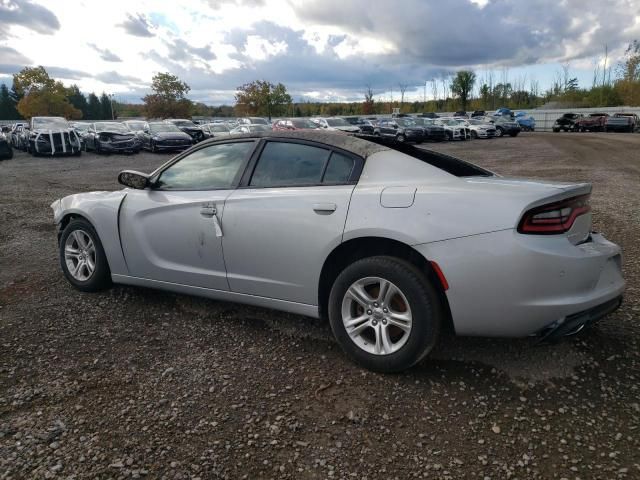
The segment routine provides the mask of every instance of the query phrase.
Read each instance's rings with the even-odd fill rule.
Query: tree
[[[67,90],[67,97],[69,101],[74,107],[82,112],[82,118],[89,118],[88,104],[86,97],[82,93],[76,84],[70,86]]]
[[[400,105],[400,112],[402,112],[403,104],[404,106],[404,101],[405,93],[408,87],[408,85],[403,83],[398,83],[399,87],[401,96]]]
[[[20,118],[20,117],[16,108],[16,102],[12,97],[7,86],[3,83],[0,87],[0,119],[5,120],[12,120]]]
[[[235,97],[236,103],[236,113],[240,115],[265,115],[270,119],[272,115],[280,116],[286,113],[292,101],[291,96],[287,93],[286,88],[281,82],[275,85],[265,80],[257,80],[238,87]]]
[[[87,118],[93,120],[98,120],[102,118],[102,110],[99,98],[92,92],[88,97],[88,114]]]
[[[374,113],[374,96],[373,91],[370,85],[367,85],[367,88],[365,92],[365,100],[362,106],[362,113],[365,115],[370,115]]]
[[[178,77],[168,73],[158,73],[153,77],[151,86],[153,93],[144,97],[145,111],[148,117],[153,118],[190,117],[192,108],[192,102],[186,98],[186,94],[190,91],[190,87]]]
[[[43,67],[26,67],[13,76],[13,89],[16,95],[22,96],[16,107],[18,111],[25,119],[34,116],[63,116],[70,119],[77,119],[82,117],[82,112],[74,107],[67,98],[67,90],[62,83],[51,78]]]
[[[100,109],[101,111],[100,118],[104,120],[112,120],[115,116],[112,111],[111,99],[107,94],[103,92],[100,98]]]
[[[467,103],[474,86],[476,78],[476,74],[471,71],[458,71],[451,84],[451,89],[452,93],[460,98],[462,109],[466,111]]]

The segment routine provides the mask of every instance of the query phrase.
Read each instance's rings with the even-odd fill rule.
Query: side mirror
[[[143,132],[147,134],[151,131],[147,128],[144,128],[143,131]]]
[[[149,179],[148,175],[143,173],[131,170],[126,170],[119,173],[118,178],[118,182],[123,185],[135,189],[146,189],[149,185]]]

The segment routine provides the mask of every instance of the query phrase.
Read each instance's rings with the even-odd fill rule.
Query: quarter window
[[[322,148],[302,144],[279,142],[267,142],[259,159],[250,182],[250,186],[257,187],[298,186],[320,184],[324,170],[330,151]]]
[[[333,152],[323,178],[323,183],[345,183],[349,181],[354,165],[354,160],[350,157],[337,152]]]
[[[231,143],[212,145],[195,151],[177,162],[162,172],[157,182],[157,186],[161,189],[170,190],[206,190],[231,188],[243,165],[247,156],[253,147],[254,142],[235,142]]]

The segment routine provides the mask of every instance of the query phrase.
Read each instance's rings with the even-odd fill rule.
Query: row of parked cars
[[[565,113],[555,121],[552,130],[555,132],[565,131],[566,132],[594,132],[598,131],[603,132],[629,132],[640,131],[640,120],[637,114],[623,112],[612,114],[595,112],[587,115],[576,113]]]

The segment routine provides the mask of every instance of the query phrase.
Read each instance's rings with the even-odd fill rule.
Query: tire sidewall
[[[107,287],[111,284],[111,277],[110,270],[102,244],[97,233],[91,224],[86,219],[78,218],[70,221],[63,231],[60,237],[59,250],[60,264],[63,272],[68,281],[77,289],[90,292],[101,290]],[[73,231],[81,230],[90,236],[96,250],[96,265],[92,276],[87,281],[81,281],[74,278],[68,270],[65,259],[64,251],[66,241]]]
[[[331,290],[329,301],[329,319],[333,333],[343,350],[357,363],[366,368],[380,372],[396,372],[409,368],[426,356],[436,343],[440,331],[441,311],[439,299],[434,289],[413,265],[393,257],[378,256],[366,258],[355,262],[346,268],[337,278]],[[400,350],[388,355],[375,355],[364,351],[353,342],[345,329],[342,318],[342,301],[347,290],[355,281],[370,276],[375,276],[383,278],[395,284],[405,296],[410,306],[413,319],[411,332],[406,342]]]

